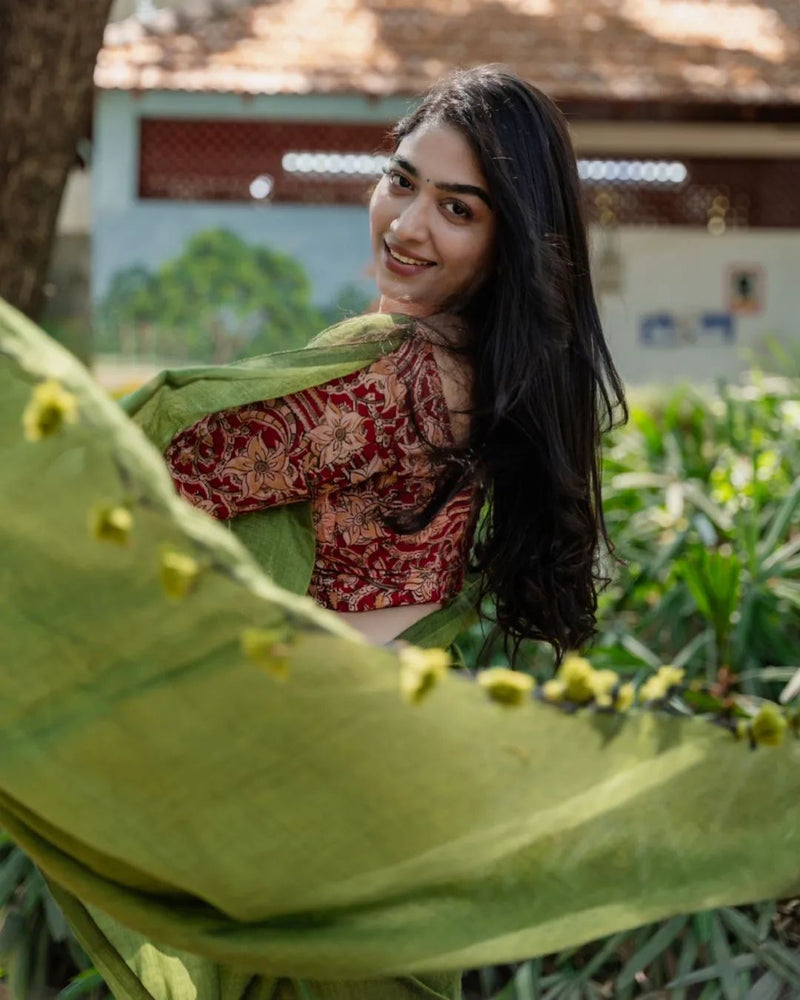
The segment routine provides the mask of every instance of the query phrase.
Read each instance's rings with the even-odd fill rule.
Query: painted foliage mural
[[[331,302],[321,307],[313,302],[311,282],[302,262],[268,246],[250,244],[226,229],[208,229],[191,236],[180,255],[151,270],[139,263],[117,272],[96,309],[96,351],[132,357],[169,359],[176,362],[201,362],[224,363],[261,353],[300,347],[325,326],[368,309],[371,297],[355,283],[345,283]]]

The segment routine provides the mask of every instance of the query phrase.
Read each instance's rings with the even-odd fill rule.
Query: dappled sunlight
[[[220,7],[190,16],[164,10],[143,22],[132,17],[108,26],[105,47],[99,54],[95,78],[97,87],[262,94],[359,93],[380,97],[418,93],[452,67],[500,61],[560,97],[591,99],[603,95],[625,100],[649,100],[665,93],[726,101],[734,91],[738,100],[779,101],[796,93],[796,62],[800,41],[792,0],[456,0],[428,0],[424,5],[406,0],[262,0],[228,9]]]
[[[517,13],[535,16],[552,16],[557,12],[553,0],[518,0],[516,7]]]
[[[725,0],[625,0],[620,6],[620,14],[636,24],[653,37],[667,42],[686,45],[699,44],[725,49],[741,50],[776,63],[787,57],[787,46],[781,36],[782,21],[775,11],[750,2],[733,4]]]
[[[294,0],[279,6],[285,8],[282,15],[273,4],[256,7],[252,14],[252,37],[243,39],[236,47],[238,54],[247,56],[247,46],[253,46],[261,52],[265,37],[280,53],[283,61],[304,65],[320,46],[326,48],[332,65],[339,59],[349,61],[361,59],[365,52],[370,52],[378,67],[388,69],[386,59],[389,55],[379,43],[377,20],[374,13],[357,0],[339,0],[336,12],[336,31],[332,34],[330,21],[320,15],[319,0]],[[298,32],[298,25],[302,25],[302,30]]]

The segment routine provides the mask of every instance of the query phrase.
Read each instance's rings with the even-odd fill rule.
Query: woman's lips
[[[434,266],[436,262],[422,261],[421,259],[419,263],[407,263],[406,261],[411,259],[411,255],[401,254],[397,251],[392,251],[384,240],[383,247],[383,262],[387,269],[396,274],[407,277],[413,277]],[[406,259],[404,260],[399,260],[395,253]]]

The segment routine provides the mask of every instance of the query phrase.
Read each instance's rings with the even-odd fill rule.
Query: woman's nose
[[[406,204],[390,225],[390,230],[399,241],[421,242],[428,236],[428,224],[426,210],[422,199],[414,198]]]

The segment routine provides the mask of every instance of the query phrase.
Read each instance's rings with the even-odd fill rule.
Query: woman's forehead
[[[461,184],[471,184],[486,187],[486,181],[476,154],[467,140],[458,129],[447,123],[424,123],[403,138],[394,153],[394,158],[403,160],[415,168],[420,175],[434,183]]]

